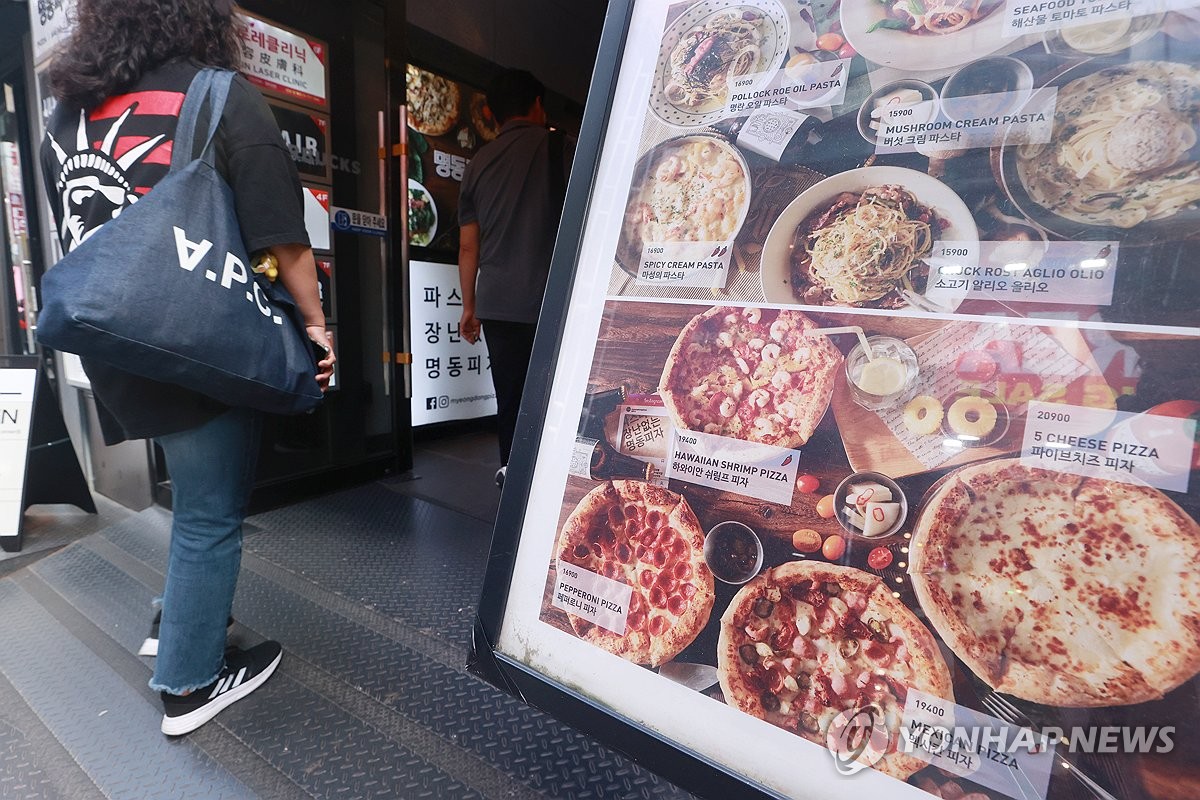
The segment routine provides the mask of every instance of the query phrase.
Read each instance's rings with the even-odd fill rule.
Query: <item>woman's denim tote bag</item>
[[[170,172],[142,199],[128,207],[46,272],[42,282],[43,307],[38,318],[37,337],[43,345],[101,361],[139,376],[183,386],[233,406],[250,407],[277,413],[302,413],[315,407],[323,398],[315,379],[316,366],[301,316],[285,289],[252,272],[235,212],[233,193],[215,167],[215,135],[235,73],[207,68],[198,73],[189,88],[178,121]],[[198,121],[207,100],[209,121],[200,157],[194,157]]]

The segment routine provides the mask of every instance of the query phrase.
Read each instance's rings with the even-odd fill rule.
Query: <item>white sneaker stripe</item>
[[[232,679],[232,675],[219,681],[214,688],[208,699],[211,700],[224,692],[229,688],[229,684]]]
[[[248,669],[244,667],[239,670],[232,684],[229,688],[235,688],[239,686],[242,682],[245,677]]]

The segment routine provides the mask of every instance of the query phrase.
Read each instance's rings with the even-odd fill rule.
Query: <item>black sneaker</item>
[[[161,729],[165,735],[177,736],[191,732],[210,720],[225,708],[254,691],[266,681],[275,670],[282,658],[282,647],[278,642],[267,641],[247,650],[232,649],[226,652],[226,665],[213,683],[184,696],[161,693],[164,711]]]
[[[153,620],[149,636],[143,642],[138,652],[138,656],[144,656],[155,657],[158,653],[159,633],[162,614],[160,609],[156,614]],[[232,628],[235,620],[230,616],[227,622],[227,628]]]

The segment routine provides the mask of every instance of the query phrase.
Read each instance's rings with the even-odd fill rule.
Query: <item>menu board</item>
[[[406,92],[408,108],[408,233],[410,245],[458,256],[458,198],[464,171],[475,151],[498,135],[499,127],[487,106],[485,96],[465,85],[409,63],[406,69]]]
[[[496,651],[757,787],[782,797],[1176,798],[1200,796],[1196,727],[1200,665],[1200,494],[1197,490],[1200,334],[1200,226],[1200,14],[1187,5],[1015,0],[803,3],[792,0],[632,1],[581,236]]]

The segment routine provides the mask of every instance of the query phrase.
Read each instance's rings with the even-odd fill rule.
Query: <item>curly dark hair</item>
[[[171,60],[188,58],[209,66],[235,68],[238,62],[239,46],[233,19],[234,4],[229,0],[79,0],[74,11],[74,30],[49,69],[49,88],[59,100],[71,106],[91,109],[108,97],[133,86],[143,74]]]

